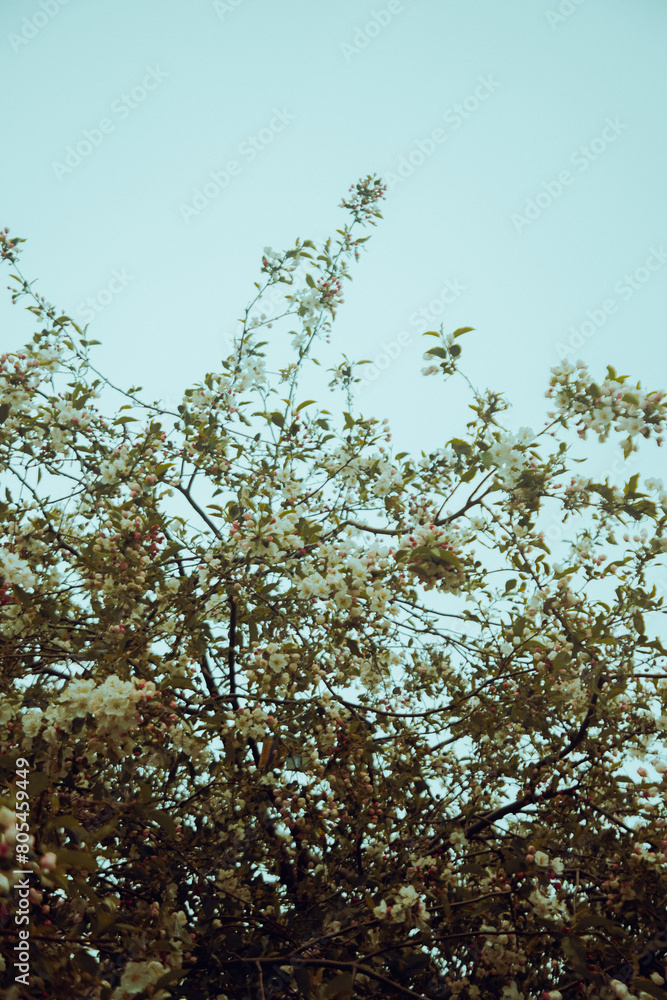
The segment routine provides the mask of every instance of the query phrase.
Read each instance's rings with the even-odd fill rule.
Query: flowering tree
[[[143,401],[138,387],[118,391],[93,366],[86,332],[35,294],[16,266],[21,241],[2,233],[3,256],[13,267],[15,301],[26,298],[37,328],[25,349],[0,357],[0,461],[2,469],[0,568],[3,745],[0,800],[0,930],[3,995],[106,1000],[202,998],[459,997],[473,1000],[584,997],[666,998],[666,669],[653,614],[661,605],[654,574],[667,545],[667,493],[658,482],[595,480],[570,470],[589,431],[603,441],[617,435],[629,460],[643,437],[661,442],[667,411],[662,392],[647,393],[610,369],[597,383],[583,363],[552,368],[544,428],[513,433],[502,424],[503,397],[469,387],[473,418],[431,454],[392,454],[388,424],[354,412],[355,365],[344,358],[331,378],[346,400],[340,419],[300,395],[317,342],[328,335],[363,225],[376,219],[383,186],[369,176],[342,202],[353,220],[321,248],[306,240],[285,253],[264,250],[262,275],[230,356],[173,410]],[[456,377],[464,331],[432,333],[426,374]],[[261,333],[272,323],[286,326],[276,373]],[[286,297],[277,317],[259,312],[281,283]],[[124,397],[116,415],[104,416],[113,389]],[[560,538],[553,556],[544,538],[555,525]]]

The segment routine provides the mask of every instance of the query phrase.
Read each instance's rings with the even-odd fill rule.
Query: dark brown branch
[[[230,695],[234,709],[238,710],[239,706],[236,686],[235,669],[235,659],[234,646],[236,642],[236,605],[234,597],[229,595],[230,619],[228,637],[229,641],[228,654],[228,661],[229,681]]]
[[[306,958],[292,959],[291,955],[283,956],[284,963],[307,967],[329,968],[338,971],[348,970],[355,974],[360,973],[391,988],[397,995],[410,997],[416,1000],[430,1000],[427,996],[404,987],[382,975],[370,967],[359,962],[345,961],[337,961],[314,958]],[[263,963],[274,965],[281,961],[280,957],[272,956],[268,957],[227,959],[225,965],[234,965],[250,963],[254,964]]]
[[[205,683],[211,697],[216,702],[219,700],[221,696],[214,678],[211,671],[206,652],[204,652],[201,659],[200,664]]]
[[[507,815],[522,811],[526,806],[536,804],[541,800],[550,799],[555,797],[575,793],[578,786],[566,789],[550,789],[538,795],[531,791],[520,798],[497,809],[482,818],[465,830],[465,834],[468,839],[475,834],[481,832],[484,828]]]

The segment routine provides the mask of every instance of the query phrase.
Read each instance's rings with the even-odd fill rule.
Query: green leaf
[[[96,975],[98,968],[98,962],[90,953],[84,950],[82,950],[77,953],[75,960],[78,965],[86,972],[91,975]]]
[[[563,938],[561,947],[564,954],[578,974],[584,976],[588,979],[593,978],[588,968],[586,956],[586,948],[580,939],[572,935]]]
[[[92,844],[99,844],[111,834],[114,832],[120,821],[120,817],[115,817],[114,819],[95,830],[93,834],[88,833],[88,841]]]
[[[312,987],[311,975],[308,969],[301,967],[297,967],[294,972],[294,977],[298,987],[304,996],[311,995]]]
[[[352,992],[352,975],[348,972],[343,973],[339,973],[327,986],[324,992],[325,998],[336,997],[350,997]]]
[[[180,967],[179,968],[170,970],[158,979],[155,984],[155,988],[165,988],[177,982],[188,974],[187,970]]]
[[[143,812],[145,818],[155,821],[167,835],[174,836],[176,832],[176,826],[171,816],[165,810],[157,809],[150,809]]]
[[[474,331],[474,328],[468,327],[458,328],[453,334],[453,338],[457,338],[463,335],[468,332]]]
[[[29,791],[31,796],[36,796],[42,792],[49,784],[49,778],[43,771],[33,771],[28,780]]]
[[[645,635],[645,623],[643,617],[640,613],[635,613],[632,618],[634,629],[641,635]]]
[[[408,955],[405,961],[405,969],[413,973],[421,971],[427,968],[431,965],[431,957],[425,952],[413,952]]]
[[[45,827],[47,831],[53,829],[66,829],[75,835],[79,841],[87,841],[89,836],[87,832],[74,815],[61,815],[49,819]],[[60,858],[60,853],[57,857]]]
[[[576,931],[579,935],[586,930],[593,927],[601,927],[606,929],[610,933],[625,938],[627,935],[624,929],[615,922],[605,917],[594,915],[587,915],[576,922]]]
[[[58,848],[56,851],[58,866],[64,865],[85,868],[91,871],[97,871],[97,862],[90,854],[83,852]]]
[[[345,423],[345,428],[350,429],[354,427],[356,422],[355,421],[351,414],[345,411],[344,413]]]
[[[649,978],[640,978],[633,981],[633,990],[642,991],[647,993],[658,1000],[667,1000],[667,991],[653,983]]]
[[[270,422],[271,422],[281,428],[284,426],[284,417],[279,411],[275,411],[270,414]]]
[[[0,424],[4,423],[8,416],[10,411],[10,407],[8,403],[2,403],[0,406]]]
[[[435,347],[425,352],[428,355],[434,356],[443,359],[448,359],[449,354],[447,350],[441,347]]]
[[[316,403],[316,400],[305,400],[297,406],[297,412],[299,412],[304,408],[309,405]]]
[[[438,549],[433,554],[433,561],[437,563],[438,562],[445,563],[453,566],[459,570],[461,567],[461,561],[454,553],[447,549]]]
[[[137,418],[135,418],[128,416],[124,416],[117,418],[114,422],[115,425],[120,424],[125,424],[131,422],[136,422]]]

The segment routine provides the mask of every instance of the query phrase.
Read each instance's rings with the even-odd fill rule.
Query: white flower
[[[461,830],[456,830],[451,834],[449,839],[451,844],[455,846],[458,845],[463,845],[467,844],[467,840],[463,831]]]
[[[24,733],[30,738],[36,736],[40,729],[44,712],[37,708],[31,708],[22,716],[22,724]]]
[[[620,430],[627,431],[631,437],[635,436],[641,431],[644,425],[644,421],[639,417],[620,417],[617,421],[617,429]]]
[[[502,1000],[524,1000],[524,993],[519,992],[515,981],[513,980],[509,986],[503,986]]]
[[[9,583],[17,585],[25,590],[34,587],[36,579],[27,562],[14,553],[5,550],[0,553],[0,572]]]
[[[120,989],[131,995],[142,992],[150,985],[154,984],[167,970],[163,965],[155,960],[149,963],[143,962],[128,962],[123,973],[120,985]]]
[[[613,989],[617,997],[622,998],[620,999],[627,998],[630,994],[628,988],[625,984],[618,980],[612,980],[610,983],[611,988]]]
[[[0,829],[7,829],[15,824],[15,813],[4,806],[0,806]]]
[[[374,908],[373,912],[376,918],[381,920],[386,918],[387,914],[387,906],[386,901],[382,900],[380,904]]]
[[[575,366],[565,360],[558,365],[551,368],[550,371],[555,375],[565,374],[565,375],[573,373],[575,370]]]
[[[538,866],[543,867],[547,867],[549,863],[549,858],[547,854],[538,850],[535,855],[535,862]]]
[[[39,361],[41,366],[49,370],[54,369],[57,365],[59,361],[59,353],[55,348],[51,347],[49,348],[44,348],[35,356]]]
[[[399,891],[399,896],[403,897],[400,901],[403,905],[412,906],[418,899],[414,886],[410,885],[401,888]]]
[[[529,897],[529,899],[533,906],[535,912],[538,917],[543,918],[548,917],[550,910],[547,902],[538,890],[534,890]]]
[[[94,680],[77,678],[69,682],[69,683],[59,696],[58,702],[68,702],[72,713],[72,718],[76,718],[78,714],[85,716],[88,712],[92,694],[95,688]]]

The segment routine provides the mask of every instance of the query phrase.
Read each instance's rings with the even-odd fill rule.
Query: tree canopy
[[[117,388],[95,367],[89,333],[37,295],[18,267],[22,241],[2,233],[3,257],[12,266],[14,301],[26,302],[37,328],[26,347],[0,355],[0,593],[3,744],[0,759],[0,979],[4,996],[83,1000],[456,997],[473,1000],[590,997],[667,998],[666,653],[659,636],[660,576],[667,544],[667,492],[660,481],[587,476],[581,445],[615,440],[627,460],[644,440],[662,443],[667,407],[662,391],[647,391],[611,367],[597,379],[582,362],[555,366],[545,386],[548,411],[539,430],[508,426],[508,403],[498,391],[477,391],[459,368],[468,328],[427,332],[425,377],[465,379],[471,408],[428,454],[394,453],[388,421],[362,415],[354,399],[359,366],[345,356],[329,373],[342,405],[333,413],[301,395],[319,344],[328,337],[366,225],[379,219],[380,179],[367,176],[341,203],[351,220],[321,247],[305,239],[284,253],[265,248],[258,282],[229,356],[173,409],[145,399],[140,387]]]

